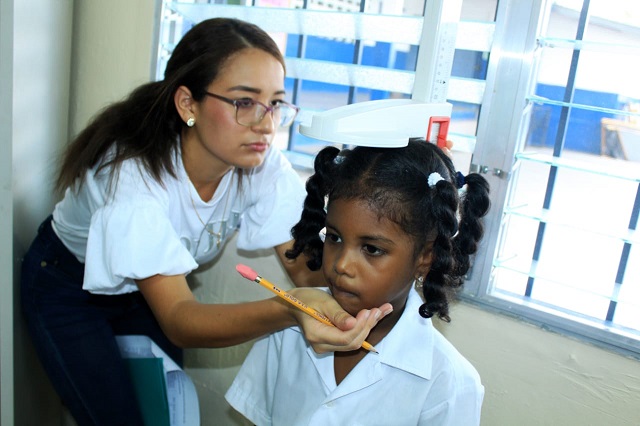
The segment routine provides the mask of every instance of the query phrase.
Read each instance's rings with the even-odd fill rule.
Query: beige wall
[[[156,0],[81,0],[74,3],[74,15],[73,64],[71,72],[72,82],[70,104],[70,129],[72,134],[77,134],[95,113],[109,103],[120,100],[135,87],[150,80],[156,54],[152,52],[154,31],[157,11]]]
[[[485,402],[483,406],[482,425],[566,425],[640,425],[640,362],[522,322],[467,305],[458,305],[453,310],[451,324],[438,327],[445,335],[478,369],[486,389]]]
[[[461,303],[453,308],[453,323],[438,327],[479,370],[486,388],[482,425],[637,425],[640,421],[640,362],[482,309]],[[87,122],[88,118],[107,102],[121,98],[135,85],[149,80],[155,0],[110,0],[83,0],[75,2],[71,96],[71,131],[76,132]],[[248,348],[244,346],[220,350],[195,350],[187,352],[187,370],[198,387],[203,425],[238,424],[232,415],[221,413],[224,408],[222,395]],[[226,248],[224,257],[213,268],[194,274],[195,294],[202,301],[228,301],[261,297],[260,289],[240,277],[234,270],[235,264],[241,261],[249,264],[270,280],[286,286],[284,274],[272,255],[265,253],[248,259],[237,254],[232,244]]]

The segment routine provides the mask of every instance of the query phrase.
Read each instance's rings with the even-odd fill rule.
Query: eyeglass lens
[[[253,105],[245,107],[238,105],[237,108],[236,119],[239,124],[247,126],[252,126],[261,122],[268,111],[264,106],[258,103],[254,103]],[[297,112],[297,110],[286,104],[278,104],[271,112],[274,123],[281,128],[291,124]]]

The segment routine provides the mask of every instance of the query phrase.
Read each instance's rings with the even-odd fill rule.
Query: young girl
[[[393,312],[382,320],[366,338],[379,353],[358,350],[320,355],[314,352],[297,328],[290,328],[260,340],[255,344],[226,396],[231,405],[257,425],[478,425],[484,391],[476,370],[431,324],[433,314],[448,322],[450,294],[461,285],[483,232],[480,220],[489,209],[488,184],[478,173],[465,177],[456,173],[448,156],[434,145],[420,140],[413,140],[404,148],[357,148],[340,152],[334,147],[324,148],[316,158],[314,175],[307,181],[307,195],[301,220],[293,229],[295,244],[288,256],[295,258],[304,253],[309,256],[308,267],[313,270],[321,268],[331,293],[346,311],[352,313],[388,300],[393,306]],[[457,191],[462,185],[466,191],[461,198]],[[318,234],[326,227],[324,239]],[[328,200],[325,214],[325,196]]]
[[[360,312],[356,319],[345,313],[326,292],[297,288],[294,293],[332,318],[339,328],[327,327],[276,299],[233,305],[207,305],[196,302],[185,277],[188,273],[214,258],[240,222],[238,246],[246,250],[274,247],[296,284],[322,283],[301,262],[285,259],[284,252],[292,246],[290,228],[299,218],[305,191],[296,173],[280,152],[270,148],[277,127],[291,124],[298,109],[284,100],[284,60],[274,41],[257,26],[233,19],[210,19],[195,26],[178,42],[167,65],[163,80],[142,85],[126,99],[107,108],[71,143],[64,157],[57,184],[66,193],[39,231],[23,262],[21,290],[23,311],[38,355],[60,397],[80,425],[136,425],[143,424],[131,382],[114,337],[120,334],[141,334],[149,336],[180,365],[183,347],[219,347],[238,344],[299,322],[317,351],[356,349],[388,306]]]

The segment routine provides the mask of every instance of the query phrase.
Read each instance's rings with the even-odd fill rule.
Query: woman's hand
[[[451,149],[453,148],[454,142],[451,140],[446,140],[446,145],[443,147],[441,147],[442,151],[446,154],[451,158],[453,158],[452,155]]]
[[[309,315],[293,307],[291,309],[307,340],[317,353],[322,353],[336,351],[351,351],[359,348],[367,337],[372,329],[381,319],[392,311],[392,307],[389,303],[367,310],[361,310],[355,318],[342,309],[330,294],[322,290],[298,288],[288,291],[295,297],[327,316],[336,327],[327,326]]]

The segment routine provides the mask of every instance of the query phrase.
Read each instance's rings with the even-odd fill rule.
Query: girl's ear
[[[182,120],[186,124],[189,119],[195,119],[195,102],[192,97],[191,91],[185,86],[180,86],[176,91],[174,95],[174,102],[176,109]]]
[[[431,246],[424,248],[422,252],[418,257],[416,261],[416,277],[419,276],[424,277],[429,273],[430,269],[433,259],[433,251]]]

